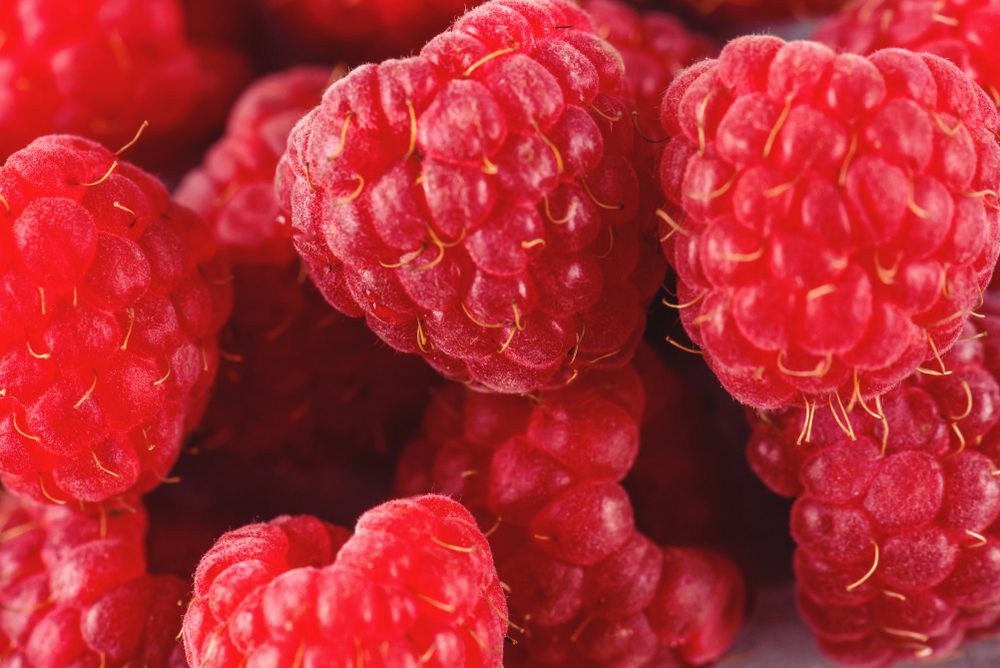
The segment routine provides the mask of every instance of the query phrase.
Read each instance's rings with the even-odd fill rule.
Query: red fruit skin
[[[227,354],[221,363],[220,380],[201,431],[203,447],[223,446],[246,451],[261,451],[278,447],[337,444],[338,449],[385,444],[386,434],[409,417],[418,418],[432,374],[420,361],[385,349],[362,324],[335,313],[306,279],[292,244],[290,228],[280,210],[273,188],[274,172],[292,126],[319,101],[330,80],[341,73],[318,67],[298,67],[260,79],[246,91],[232,111],[226,135],[210,150],[203,165],[187,175],[176,193],[177,200],[201,215],[210,224],[220,248],[227,252],[233,266],[235,299],[232,317],[221,337]]]
[[[995,474],[1000,467],[1000,390],[995,369],[984,365],[996,343],[970,338],[956,345],[944,359],[949,376],[915,374],[896,389],[881,397],[869,415],[861,404],[839,415],[823,408],[816,412],[810,440],[803,429],[804,410],[791,409],[757,418],[748,450],[751,466],[776,493],[798,496],[792,511],[791,529],[798,546],[795,558],[800,611],[826,654],[843,665],[878,665],[947,656],[967,638],[975,638],[993,627],[1000,599],[1000,482]],[[1000,318],[995,299],[986,299],[986,330]]]
[[[64,3],[11,0],[0,7],[0,31],[5,37],[0,63],[0,157],[4,158],[39,136],[52,133],[80,134],[116,149],[132,139],[144,121],[150,124],[131,157],[142,164],[163,167],[184,157],[185,144],[196,144],[224,119],[225,109],[249,74],[245,58],[229,50],[193,44],[185,35],[183,11],[177,0],[81,0],[68,9]]]
[[[487,541],[466,509],[445,497],[428,496],[390,501],[362,515],[353,534],[309,516],[281,517],[265,524],[250,525],[225,534],[203,558],[194,577],[194,599],[184,619],[184,640],[189,664],[207,668],[266,665],[294,665],[344,667],[362,665],[383,668],[426,665],[442,667],[500,667],[507,625],[506,604]]]
[[[884,48],[900,48],[931,53],[950,60],[980,85],[995,100],[1000,99],[998,69],[1000,60],[991,46],[1000,29],[1000,7],[992,0],[948,0],[931,4],[920,0],[879,0],[865,5],[848,5],[840,12],[824,21],[815,34],[815,39],[841,51],[867,55]]]
[[[660,179],[668,201],[661,214],[665,253],[679,275],[676,303],[687,331],[728,391],[754,409],[843,402],[858,394],[869,399],[884,393],[921,366],[937,366],[936,358],[952,346],[990,279],[999,249],[997,209],[992,199],[998,179],[997,111],[992,101],[950,63],[932,55],[886,50],[868,57],[838,55],[820,44],[757,36],[734,39],[717,60],[700,63],[678,76],[665,96],[660,121],[673,138],[664,150]]]
[[[450,22],[474,5],[480,4],[480,0],[339,0],[261,0],[267,18],[276,22],[293,44],[330,60],[347,59],[353,62],[403,56],[417,50],[435,34],[447,28]]]
[[[633,368],[594,373],[563,390],[543,393],[536,399],[479,394],[454,386],[439,394],[426,415],[424,438],[410,445],[397,468],[397,491],[406,494],[434,489],[460,499],[475,515],[490,538],[501,579],[509,586],[511,627],[514,641],[504,658],[507,667],[603,667],[620,666],[700,665],[718,660],[729,647],[743,620],[744,590],[743,577],[727,557],[705,549],[660,547],[635,529],[630,500],[619,483],[635,462],[646,395],[641,378]]]
[[[620,53],[625,65],[625,71],[635,98],[636,107],[643,130],[649,132],[651,138],[658,138],[660,133],[658,118],[660,102],[666,89],[679,72],[696,62],[717,55],[718,47],[707,37],[691,31],[676,17],[666,12],[652,11],[641,12],[621,0],[584,0],[581,4],[590,15],[597,33],[613,45]]]
[[[166,476],[178,455],[182,438],[200,421],[218,365],[217,334],[228,314],[231,297],[226,268],[217,258],[209,229],[195,214],[171,201],[161,182],[88,140],[67,135],[42,137],[10,157],[0,171],[0,305],[4,326],[0,332],[0,478],[7,489],[44,501],[63,503],[70,501],[101,502],[123,494],[150,490]]]
[[[357,68],[327,91],[323,103],[296,126],[277,174],[279,198],[291,212],[296,246],[324,297],[346,315],[365,317],[369,327],[394,349],[419,354],[444,376],[504,394],[562,385],[592,366],[620,366],[630,359],[642,334],[646,308],[664,274],[656,248],[645,172],[630,116],[632,108],[621,60],[611,46],[594,35],[586,14],[562,0],[528,4],[514,0],[495,0],[470,12],[413,58]]]
[[[0,501],[0,510],[4,518],[3,541],[0,545],[0,596],[5,603],[0,619],[0,638],[4,645],[4,665],[31,667],[51,666],[104,666],[116,668],[132,665],[166,668],[176,659],[179,648],[177,637],[189,587],[180,577],[151,575],[146,572],[144,538],[147,526],[145,510],[134,508],[88,513],[73,508],[39,504],[7,494]]]

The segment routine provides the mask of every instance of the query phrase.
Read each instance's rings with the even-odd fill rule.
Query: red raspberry
[[[459,19],[454,28],[431,41],[418,57],[359,68],[327,90],[323,104],[296,126],[278,174],[279,193],[293,214],[297,246],[323,296],[347,315],[365,316],[370,327],[396,350],[420,354],[446,376],[501,392],[516,393],[565,384],[587,367],[621,365],[631,358],[643,331],[646,305],[662,280],[663,268],[653,241],[650,217],[640,210],[641,181],[632,162],[636,146],[621,58],[610,45],[596,37],[584,12],[562,0],[493,0]]]
[[[384,441],[383,430],[420,411],[431,374],[419,360],[401,356],[378,344],[363,324],[334,314],[302,272],[288,226],[283,224],[273,187],[274,172],[293,124],[319,101],[332,75],[327,68],[300,67],[264,78],[249,88],[233,109],[226,136],[208,152],[204,165],[187,176],[177,192],[177,200],[203,216],[213,227],[218,244],[229,252],[233,265],[235,296],[234,313],[221,339],[227,354],[221,365],[220,381],[203,427],[209,443],[223,442],[241,450],[260,450],[285,445],[334,444],[346,451],[349,445]]]
[[[3,36],[0,64],[0,137],[0,159],[41,135],[52,133],[78,133],[111,146],[120,146],[132,138],[145,120],[150,128],[137,148],[144,164],[166,165],[223,116],[209,118],[208,107],[224,113],[225,91],[242,82],[246,66],[241,57],[212,49],[200,50],[185,38],[182,11],[176,0],[77,0],[69,10],[64,0],[7,0],[0,4],[0,32]],[[221,82],[229,85],[225,90],[218,87]]]
[[[278,23],[295,43],[314,53],[333,59],[348,58],[353,61],[362,61],[367,58],[380,58],[401,56],[419,48],[438,32],[447,28],[448,24],[468,7],[478,4],[483,0],[263,0],[269,17]]]
[[[143,542],[147,524],[145,511],[133,509],[89,515],[73,508],[38,504],[6,494],[0,502],[0,515],[3,519],[0,541],[0,633],[4,665],[24,668],[56,666],[122,668],[129,665],[162,668],[175,664],[182,652],[177,640],[189,585],[177,577],[147,575]]]
[[[432,489],[457,497],[477,515],[481,527],[487,527],[500,575],[507,585],[516,644],[507,651],[505,666],[600,667],[699,664],[718,659],[729,646],[743,619],[743,580],[730,560],[713,552],[684,548],[661,548],[635,529],[631,502],[620,484],[636,457],[646,392],[636,371],[627,369],[592,373],[567,389],[545,393],[535,399],[478,394],[453,385],[439,395],[426,416],[425,436],[404,453],[398,471],[398,489],[407,494]]]
[[[184,640],[189,664],[206,668],[249,666],[365,666],[371,668],[394,668],[404,666],[468,667],[500,667],[506,626],[506,605],[487,542],[466,509],[445,497],[428,496],[388,502],[362,515],[353,534],[309,516],[281,517],[269,523],[252,525],[225,534],[202,559],[194,578],[194,599],[184,619]]]
[[[846,4],[849,0],[681,0],[681,3],[693,9],[701,15],[730,20],[741,20],[793,18],[800,18],[813,14],[833,11]]]
[[[858,403],[840,417],[832,411],[810,416],[798,408],[756,419],[749,449],[750,463],[774,492],[798,497],[791,512],[791,531],[798,545],[795,561],[801,612],[826,654],[846,665],[886,665],[891,662],[945,656],[969,636],[1000,622],[1000,426],[1000,390],[995,369],[983,367],[990,354],[977,339],[959,343],[945,359],[950,372],[944,376],[915,375],[874,403]],[[796,445],[805,420],[808,439]],[[1000,312],[989,315],[996,327]]]
[[[5,324],[0,330],[0,477],[7,488],[40,500],[62,503],[72,500],[99,502],[127,492],[150,490],[165,476],[177,458],[182,438],[199,420],[217,367],[217,333],[227,314],[229,290],[222,268],[212,259],[215,248],[206,225],[187,209],[173,204],[160,182],[91,141],[69,136],[43,137],[10,157],[0,171],[0,320]]]
[[[671,204],[661,213],[665,252],[678,273],[678,303],[686,329],[724,385],[738,400],[760,409],[798,404],[833,406],[884,393],[924,363],[939,365],[940,355],[954,343],[988,282],[1000,248],[995,193],[1000,177],[1000,149],[992,132],[997,128],[997,109],[984,93],[951,64],[935,56],[887,49],[870,57],[838,55],[816,42],[785,42],[773,37],[747,37],[730,42],[718,60],[698,64],[678,77],[665,96],[662,117],[664,128],[675,137],[665,150],[661,167],[662,186]]]
[[[625,67],[625,71],[635,97],[636,107],[643,128],[655,135],[659,134],[658,114],[663,94],[679,72],[696,61],[716,55],[718,50],[710,39],[687,29],[679,19],[665,12],[650,11],[642,12],[620,0],[584,0],[580,3],[592,18],[597,34],[611,43],[621,54]]]
[[[942,0],[935,2],[924,0],[874,0],[864,3],[848,5],[842,12],[824,22],[816,34],[816,39],[840,50],[866,55],[881,49],[895,47],[935,54],[950,60],[981,85],[996,102],[1000,104],[1000,55],[994,55],[992,37],[1000,33],[1000,4],[994,0]]]

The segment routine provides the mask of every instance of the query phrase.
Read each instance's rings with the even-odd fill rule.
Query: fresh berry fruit
[[[420,354],[445,376],[499,392],[518,393],[566,383],[588,367],[622,365],[631,358],[643,331],[646,305],[662,281],[663,267],[655,245],[652,217],[639,205],[645,186],[632,162],[637,148],[621,57],[594,33],[587,15],[564,0],[494,0],[460,18],[453,29],[432,40],[417,57],[358,68],[328,89],[322,104],[295,127],[278,174],[278,189],[293,215],[297,247],[325,298],[349,316],[365,316],[369,326],[394,349]]]
[[[993,37],[1000,34],[1000,4],[994,0],[943,0],[936,2],[921,0],[873,0],[869,2],[849,4],[838,14],[826,20],[816,34],[815,39],[843,51],[867,55],[881,49],[896,47],[936,54],[950,60],[981,85],[996,102],[1000,104],[1000,56],[993,53]]]
[[[21,668],[64,667],[87,667],[124,668],[128,666],[167,668],[183,655],[177,639],[189,585],[177,577],[147,575],[144,542],[147,520],[143,510],[134,508],[90,515],[70,506],[58,507],[5,495],[0,502],[0,516],[4,517],[0,534],[0,639],[3,643],[3,665]]]
[[[281,517],[268,523],[252,525],[225,534],[203,558],[194,577],[194,600],[184,619],[184,640],[189,664],[209,668],[245,666],[329,666],[473,668],[500,667],[506,629],[506,604],[487,541],[466,509],[445,497],[429,496],[388,502],[362,515],[353,534],[309,516]]]
[[[231,99],[231,90],[244,79],[246,66],[240,57],[213,49],[202,50],[185,38],[182,11],[177,0],[80,0],[69,6],[57,0],[8,0],[0,4],[0,92],[0,160],[39,136],[51,133],[76,133],[117,148],[130,140],[145,121],[150,125],[132,156],[144,164],[166,165],[208,128],[224,119],[218,114]],[[214,108],[216,117],[211,119],[208,110]]]
[[[945,657],[964,639],[1000,622],[1000,426],[1000,386],[994,369],[984,367],[984,360],[995,357],[995,344],[972,339],[958,344],[945,358],[948,375],[915,375],[874,403],[857,402],[839,414],[827,410],[811,416],[798,408],[757,418],[748,451],[752,466],[775,492],[798,497],[791,512],[791,531],[798,545],[795,561],[801,613],[827,655],[845,665],[884,666],[896,661]],[[998,313],[989,315],[995,327],[1000,320]]]
[[[89,140],[67,136],[42,137],[11,156],[0,170],[0,322],[0,478],[6,488],[41,500],[98,502],[129,492],[143,492],[157,485],[176,460],[183,435],[194,427],[200,417],[217,368],[218,354],[216,336],[228,312],[229,288],[224,269],[213,257],[215,249],[208,227],[190,211],[171,202],[161,182]]]
[[[296,46],[304,47],[309,52],[331,59],[348,59],[352,61],[363,61],[367,59],[405,56],[416,50],[469,7],[483,0],[262,0],[267,16],[279,25]]]
[[[697,665],[718,659],[729,646],[743,619],[743,580],[734,565],[721,554],[690,548],[660,547],[635,529],[630,499],[619,483],[635,460],[646,395],[639,374],[628,368],[591,373],[567,388],[531,398],[479,394],[453,385],[439,395],[426,416],[425,436],[404,453],[398,471],[398,490],[408,494],[433,489],[456,497],[474,512],[490,538],[501,579],[507,584],[514,643],[505,655],[505,666],[609,668],[613,666]]]
[[[319,102],[332,74],[325,68],[300,67],[264,78],[247,90],[232,112],[226,136],[208,152],[204,165],[187,176],[177,192],[176,199],[204,217],[213,229],[220,247],[229,253],[233,266],[235,297],[233,315],[220,340],[227,354],[221,363],[220,380],[202,428],[203,442],[251,451],[280,447],[322,445],[342,450],[385,443],[385,433],[420,412],[431,373],[420,360],[392,352],[374,338],[364,324],[333,313],[305,275],[292,243],[290,228],[281,216],[273,187],[274,173],[293,124]]]
[[[869,57],[839,55],[816,42],[783,42],[774,37],[743,37],[728,44],[718,60],[699,63],[678,77],[665,96],[661,120],[671,139],[661,162],[662,185],[670,204],[661,212],[664,248],[678,275],[677,303],[686,329],[726,388],[739,400],[756,408],[847,404],[858,396],[870,398],[887,391],[922,365],[938,366],[940,356],[954,343],[989,281],[1000,247],[996,193],[1000,175],[1000,151],[995,136],[997,113],[994,103],[951,63],[932,55],[886,49]]]
[[[624,62],[626,76],[631,86],[642,128],[655,136],[659,135],[659,109],[663,94],[676,75],[686,67],[702,59],[714,56],[719,50],[708,38],[688,30],[681,21],[668,13],[655,11],[641,12],[622,0],[583,0],[581,4],[591,17],[598,35],[610,42],[620,53]]]
[[[685,5],[701,15],[717,19],[722,18],[727,20],[740,21],[767,19],[800,18],[813,14],[833,11],[848,3],[848,0],[680,0],[680,4]]]

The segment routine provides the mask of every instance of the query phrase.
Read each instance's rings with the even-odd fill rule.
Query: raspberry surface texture
[[[245,92],[231,114],[226,136],[210,150],[203,165],[185,178],[176,194],[177,201],[190,207],[211,225],[220,248],[229,254],[233,269],[235,298],[232,316],[220,339],[227,354],[221,362],[220,379],[201,430],[207,443],[254,452],[286,445],[306,446],[320,442],[326,447],[369,446],[382,443],[396,424],[408,418],[418,418],[432,373],[419,359],[395,353],[376,340],[364,324],[334,313],[305,275],[292,243],[291,228],[279,209],[273,186],[274,172],[292,127],[301,116],[317,105],[332,76],[327,68],[299,67],[261,79]]]
[[[164,668],[177,665],[184,655],[177,638],[188,595],[188,584],[178,577],[149,575],[146,571],[144,539],[147,523],[143,509],[118,509],[100,514],[86,514],[70,506],[61,507],[39,504],[7,494],[0,501],[2,524],[0,548],[0,595],[4,607],[0,619],[0,639],[3,643],[2,665],[29,668],[104,666],[110,668],[137,666]]]
[[[641,11],[621,0],[584,0],[581,4],[590,15],[598,35],[612,44],[622,56],[626,74],[632,89],[641,126],[655,137],[659,136],[659,109],[663,94],[676,75],[694,62],[717,55],[718,49],[709,38],[687,29],[681,21],[671,14],[657,11]]]
[[[751,465],[774,492],[796,498],[789,523],[798,548],[794,559],[800,612],[825,654],[843,665],[885,666],[898,662],[949,657],[967,639],[995,633],[1000,617],[1000,483],[997,473],[1000,468],[1000,391],[996,342],[986,339],[960,342],[944,359],[950,373],[946,376],[915,375],[874,403],[858,404],[839,419],[831,412],[818,413],[802,439],[802,425],[810,420],[804,409],[793,409],[757,418],[748,451]],[[986,328],[996,331],[1000,315],[992,298]]]
[[[933,55],[889,49],[865,57],[837,53],[815,42],[785,42],[773,37],[743,37],[729,43],[718,60],[697,64],[678,77],[665,95],[661,120],[671,139],[661,161],[661,182],[669,203],[659,212],[664,250],[677,272],[678,296],[668,303],[679,310],[686,330],[722,383],[739,401],[759,409],[793,405],[835,407],[885,392],[920,367],[939,369],[941,355],[954,343],[989,282],[998,253],[996,188],[1000,171],[996,107],[986,94],[949,62]]]
[[[325,298],[348,316],[364,316],[372,330],[397,350],[419,354],[445,376],[497,392],[518,393],[566,383],[591,366],[622,366],[631,358],[643,331],[646,306],[661,282],[664,268],[657,251],[651,208],[641,204],[652,192],[634,164],[639,151],[631,117],[632,106],[620,54],[593,33],[590,20],[579,8],[562,0],[495,0],[471,11],[413,58],[360,67],[328,89],[322,104],[295,127],[276,179],[283,203],[292,211],[296,246]]]
[[[265,524],[250,525],[225,534],[203,558],[194,577],[194,600],[184,618],[184,640],[189,664],[206,668],[248,666],[311,666],[387,668],[429,666],[440,668],[500,668],[506,628],[506,604],[487,541],[466,509],[445,497],[428,496],[390,501],[362,515],[353,534],[309,516],[282,517]]]
[[[702,665],[719,659],[728,648],[743,620],[743,577],[724,555],[702,549],[658,546],[635,529],[631,500],[619,483],[631,467],[637,451],[646,395],[640,377],[632,368],[593,373],[566,389],[542,394],[536,399],[481,394],[454,386],[439,394],[426,416],[425,434],[404,453],[397,472],[400,493],[416,493],[430,489],[451,495],[471,509],[489,536],[500,576],[508,587],[512,641],[503,660],[508,667],[610,668],[616,666]]]
[[[165,165],[196,143],[224,117],[225,109],[246,77],[247,65],[242,56],[223,48],[193,44],[185,35],[183,11],[177,0],[82,0],[69,4],[60,1],[8,0],[0,5],[0,33],[4,34],[0,63],[0,160],[42,135],[53,133],[76,133],[116,148],[129,141],[145,121],[150,126],[132,157],[143,164]]]
[[[215,259],[215,247],[208,225],[187,209],[172,203],[162,183],[92,141],[70,136],[48,136],[11,155],[0,170],[0,380],[0,479],[8,489],[42,500],[100,502],[125,493],[148,491],[164,478],[177,458],[182,438],[199,420],[218,365],[217,334],[229,311],[228,270]]]
[[[949,59],[983,87],[995,102],[1000,103],[1000,56],[994,54],[993,42],[1000,33],[1000,4],[994,0],[946,0],[942,2],[928,2],[921,0],[875,0],[871,2],[850,4],[840,13],[824,21],[814,38],[839,50],[866,55],[881,49],[896,47],[931,53]]]
[[[368,58],[381,58],[405,56],[420,48],[427,40],[448,27],[449,23],[470,7],[479,4],[483,0],[263,0],[268,17],[277,22],[296,46],[302,46],[308,51],[330,58],[358,61]]]

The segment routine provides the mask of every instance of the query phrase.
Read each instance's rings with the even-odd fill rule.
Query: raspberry
[[[998,118],[994,104],[950,63],[932,55],[886,50],[870,56],[838,55],[816,42],[786,42],[770,37],[747,37],[730,42],[718,60],[698,64],[678,77],[665,96],[661,120],[674,139],[666,147],[661,167],[662,184],[670,204],[661,213],[665,250],[678,275],[678,304],[686,329],[724,385],[738,400],[761,409],[799,404],[832,406],[882,394],[925,363],[937,368],[941,354],[953,344],[988,283],[1000,248],[994,194],[1000,174],[1000,150],[993,135]]]
[[[4,518],[0,538],[0,600],[4,601],[0,621],[0,639],[3,643],[4,666],[100,666],[120,668],[131,665],[164,668],[181,657],[181,648],[176,640],[187,595],[187,583],[173,576],[150,576],[146,570],[143,541],[147,522],[143,509],[89,515],[73,508],[38,504],[6,494],[0,501],[0,514]]]
[[[263,0],[267,13],[296,44],[329,59],[349,58],[357,62],[369,58],[379,58],[401,56],[421,47],[426,41],[442,30],[468,7],[479,3],[483,0]]]
[[[950,372],[943,376],[915,375],[871,405],[860,401],[840,417],[832,411],[809,416],[803,409],[791,409],[757,419],[748,451],[752,466],[776,493],[797,496],[791,515],[791,530],[798,546],[795,559],[801,613],[827,655],[845,665],[885,665],[890,662],[946,656],[967,637],[973,637],[1000,622],[1000,465],[1000,388],[995,371],[983,366],[991,345],[972,338],[957,345],[945,359]],[[795,445],[804,420],[812,438]],[[851,438],[837,422],[848,419]],[[1000,311],[988,315],[993,325],[1000,321]]]
[[[382,431],[420,410],[430,374],[420,361],[399,355],[378,346],[365,325],[334,314],[313,286],[305,284],[288,226],[283,224],[273,188],[274,172],[293,124],[319,101],[332,75],[324,68],[300,67],[266,77],[249,88],[233,109],[226,136],[209,151],[203,166],[188,175],[177,192],[176,199],[204,217],[212,227],[221,248],[227,250],[233,263],[235,300],[233,316],[221,339],[228,354],[221,364],[220,380],[202,431],[209,443],[223,442],[243,450],[262,450],[280,445],[304,445],[329,440],[345,451],[350,443],[382,442]]]
[[[62,0],[7,0],[0,9],[0,33],[4,36],[0,62],[0,127],[0,158],[4,158],[40,135],[51,133],[76,133],[115,147],[127,142],[145,120],[150,128],[137,148],[143,163],[168,164],[207,128],[224,117],[211,118],[205,109],[214,108],[217,115],[229,101],[218,83],[239,86],[247,68],[241,56],[211,48],[201,49],[185,38],[182,11],[176,0],[79,0],[70,11]]]
[[[846,4],[848,0],[681,0],[683,4],[688,6],[701,15],[730,20],[778,19],[783,18],[800,18],[813,14],[833,11]]]
[[[636,107],[643,129],[655,135],[659,135],[658,118],[661,99],[669,84],[679,72],[696,61],[714,56],[719,50],[708,38],[690,31],[676,18],[668,13],[655,11],[639,12],[633,7],[619,0],[584,0],[581,4],[592,18],[597,34],[608,41],[620,52],[635,99]]]
[[[228,312],[229,289],[223,270],[213,258],[215,247],[203,222],[188,210],[172,203],[160,182],[90,140],[68,136],[43,137],[10,157],[0,171],[0,348],[0,478],[8,489],[42,500],[100,502],[125,493],[151,490],[167,473],[177,457],[183,435],[196,426],[217,368],[217,333]]]
[[[877,0],[861,5],[848,5],[841,13],[826,20],[817,32],[815,38],[839,50],[866,55],[880,49],[896,47],[931,53],[950,60],[984,88],[994,100],[1000,102],[1000,58],[992,54],[992,36],[1000,32],[1000,6],[992,0],[944,0],[940,2],[927,2],[923,0]]]
[[[632,355],[642,334],[646,305],[662,280],[663,268],[655,248],[651,217],[639,210],[643,184],[631,160],[636,147],[621,59],[611,46],[594,35],[587,15],[563,0],[494,0],[470,12],[413,58],[358,68],[327,91],[323,104],[297,125],[278,173],[278,190],[293,215],[297,247],[325,298],[349,316],[365,316],[369,326],[396,350],[420,354],[447,377],[507,394],[567,383],[588,367],[624,364]]]
[[[194,599],[184,619],[184,640],[189,664],[208,668],[249,665],[288,666],[352,665],[389,668],[399,666],[433,666],[500,667],[506,624],[506,605],[487,542],[466,509],[444,497],[427,496],[388,502],[362,515],[353,534],[309,516],[282,517],[265,524],[251,525],[225,534],[203,558],[194,577]]]
[[[533,399],[479,394],[452,385],[437,397],[426,417],[425,435],[405,452],[398,468],[398,489],[406,494],[432,489],[455,496],[471,509],[488,532],[501,578],[507,583],[515,643],[504,658],[506,666],[637,666],[699,664],[718,659],[731,642],[742,621],[744,588],[741,576],[729,559],[713,552],[689,548],[661,548],[635,529],[631,501],[619,483],[635,461],[646,395],[640,377],[632,368],[595,372],[571,386]]]

